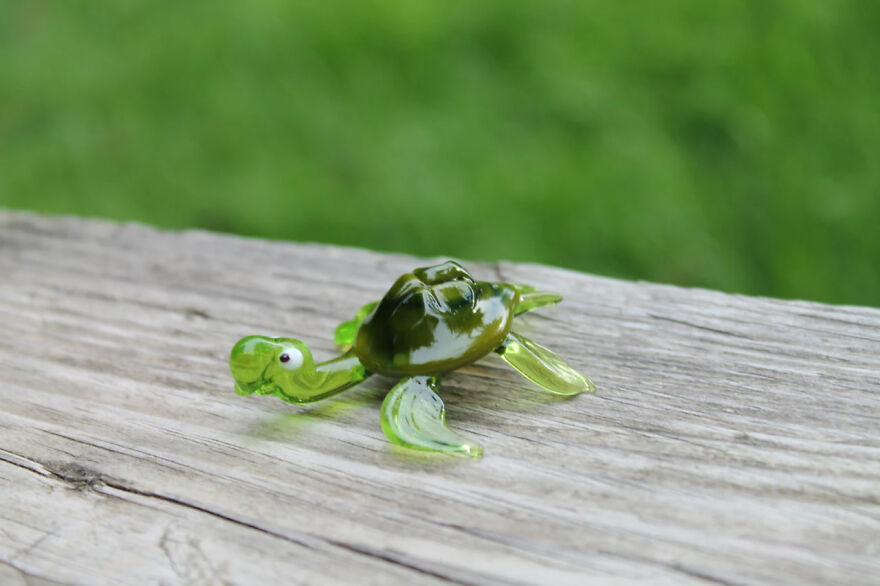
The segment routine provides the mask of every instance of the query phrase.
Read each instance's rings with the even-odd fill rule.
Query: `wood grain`
[[[226,367],[227,351],[239,336],[255,333],[290,335],[307,341],[320,359],[333,356],[332,329],[366,301],[379,297],[398,274],[433,260],[319,245],[280,243],[200,232],[163,232],[146,226],[0,212],[0,584],[106,584],[429,583],[878,584],[880,573],[880,310],[765,299],[604,278],[536,265],[466,263],[479,278],[531,283],[566,295],[562,306],[519,318],[523,332],[567,357],[598,384],[598,394],[561,401],[537,391],[494,355],[445,378],[442,390],[451,427],[484,443],[484,460],[412,453],[390,445],[380,430],[377,408],[393,381],[379,376],[332,401],[300,408],[267,398],[235,396]]]

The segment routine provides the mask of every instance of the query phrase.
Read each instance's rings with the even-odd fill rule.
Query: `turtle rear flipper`
[[[516,284],[514,286],[520,294],[520,300],[515,309],[515,315],[519,315],[537,308],[548,305],[559,303],[562,299],[562,295],[553,292],[536,290],[536,288],[528,285]]]
[[[552,393],[562,395],[574,395],[584,392],[595,392],[595,387],[589,379],[578,372],[562,358],[550,350],[532,341],[524,336],[510,332],[505,342],[495,350],[504,360],[532,382]]]
[[[394,443],[401,446],[429,451],[466,454],[478,459],[482,454],[482,446],[465,439],[448,429],[445,423],[445,407],[443,401],[436,392],[439,378],[432,376],[415,376],[402,379],[386,396],[381,407],[381,425],[387,437]]]

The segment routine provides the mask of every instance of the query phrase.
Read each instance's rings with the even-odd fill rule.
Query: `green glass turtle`
[[[479,458],[483,448],[451,431],[445,425],[445,407],[437,391],[442,374],[473,362],[494,351],[529,380],[553,394],[572,395],[595,390],[594,384],[553,352],[510,330],[514,316],[562,300],[560,295],[517,284],[477,281],[460,264],[450,261],[435,266],[419,268],[400,276],[382,299],[363,306],[352,319],[339,325],[333,338],[345,353],[336,358],[316,365],[307,346],[297,339],[248,336],[235,343],[230,356],[230,368],[238,394],[272,395],[297,405],[322,400],[355,386],[374,373],[401,378],[384,399],[381,409],[381,425],[387,437],[397,445],[421,450],[464,453]]]

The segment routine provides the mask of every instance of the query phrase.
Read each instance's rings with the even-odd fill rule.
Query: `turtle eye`
[[[298,349],[291,347],[285,348],[279,356],[278,359],[282,366],[286,369],[291,370],[299,368],[303,363],[303,355]]]

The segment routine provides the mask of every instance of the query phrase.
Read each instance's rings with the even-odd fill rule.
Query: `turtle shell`
[[[519,297],[515,288],[507,283],[476,282],[465,269],[456,263],[450,261],[439,265],[418,269],[403,275],[397,280],[370,315],[365,318],[355,337],[354,350],[360,360],[369,371],[395,376],[439,374],[475,361],[498,347],[507,336]]]

